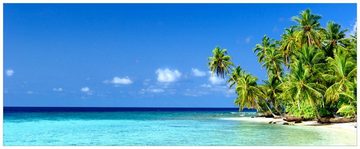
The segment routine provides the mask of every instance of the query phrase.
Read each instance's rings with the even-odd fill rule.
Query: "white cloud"
[[[225,79],[218,77],[214,74],[212,74],[211,76],[210,74],[209,80],[211,84],[216,85],[224,84],[225,83]]]
[[[112,80],[108,81],[109,80],[105,80],[104,83],[109,83],[117,85],[126,85],[131,84],[133,83],[131,79],[127,76],[122,78],[115,76]]]
[[[206,76],[206,72],[205,72],[198,70],[200,69],[192,68],[192,72],[194,76],[199,77],[201,77]]]
[[[157,76],[157,80],[160,82],[168,83],[176,81],[181,77],[181,73],[178,70],[174,69],[176,70],[171,70],[167,68],[165,69],[157,69],[156,72]]]
[[[150,89],[150,92],[157,93],[165,92],[164,91],[164,89]]]
[[[142,94],[147,93],[161,93],[165,92],[165,90],[160,88],[147,88],[145,89],[141,89],[140,93]]]
[[[53,91],[58,92],[62,92],[64,90],[61,88],[53,88]]]
[[[14,72],[15,71],[11,69],[7,69],[9,70],[6,70],[6,75],[10,77],[13,76]]]
[[[154,88],[156,89],[148,89],[149,92],[156,93],[160,93],[164,92],[164,89],[160,89]]]
[[[83,87],[79,90],[82,90],[80,91],[89,95],[93,94],[92,93],[92,92],[89,87]]]

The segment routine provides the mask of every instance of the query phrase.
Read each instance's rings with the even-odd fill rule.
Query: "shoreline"
[[[335,130],[335,129],[338,130],[340,129],[351,133],[357,133],[357,128],[354,127],[357,125],[357,122],[339,123],[335,123],[323,124],[319,123],[316,121],[304,121],[300,123],[289,124],[295,126],[300,126],[313,127],[330,129]],[[284,123],[285,121],[281,119],[267,118],[263,117],[252,117],[254,118],[248,117],[231,117],[227,118],[219,118],[223,120],[243,121],[251,122],[264,123],[271,125],[284,125]],[[272,124],[269,122],[276,122],[276,124]]]

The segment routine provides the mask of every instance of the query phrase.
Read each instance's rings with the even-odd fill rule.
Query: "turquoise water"
[[[191,146],[226,145],[224,146],[245,145],[249,146],[258,145],[356,145],[356,136],[312,127],[272,125],[260,123],[228,120],[223,120],[220,118],[240,117],[239,113],[229,112],[51,112],[47,113],[35,112],[16,112],[4,114],[4,122],[3,129],[4,135],[3,139],[6,146],[49,145],[87,145],[91,146],[100,145],[122,145],[131,146],[135,145],[168,146],[178,146],[182,145]]]

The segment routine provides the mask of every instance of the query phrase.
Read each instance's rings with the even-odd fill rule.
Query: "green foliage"
[[[320,21],[321,17],[307,9],[292,18],[297,24],[286,29],[280,40],[276,41],[265,35],[262,39],[261,44],[256,44],[253,50],[262,66],[267,70],[268,79],[261,85],[257,85],[257,78],[245,72],[240,66],[230,69],[233,64],[225,49],[215,48],[213,51],[213,56],[209,58],[209,66],[211,71],[222,77],[229,73],[228,83],[230,84],[230,88],[234,86],[238,96],[234,103],[242,108],[246,107],[250,108],[252,107],[264,112],[269,112],[279,114],[286,112],[291,115],[308,119],[332,116],[337,114],[346,117],[356,117],[357,97],[356,88],[357,90],[357,67],[356,63],[357,55],[357,39],[356,34],[346,37],[347,30],[342,29],[340,25],[332,21],[328,22],[325,28],[321,28]]]
[[[346,117],[349,118],[354,117],[356,113],[356,107],[355,107],[352,105],[343,104],[338,110],[336,113],[341,114],[341,115]]]
[[[333,109],[329,107],[320,107],[319,110],[319,115],[322,117],[332,117],[333,115],[331,110]]]
[[[238,105],[242,110],[244,107],[253,108],[257,108],[258,106],[258,101],[262,94],[260,90],[257,86],[257,78],[249,74],[244,73],[244,74],[239,77],[237,81],[236,92],[238,94],[238,98],[235,100],[235,104]]]
[[[230,88],[235,85],[236,85],[236,83],[238,79],[239,78],[245,73],[240,66],[236,66],[238,67],[232,69],[231,75],[228,77],[230,77],[227,82],[230,84],[229,88]]]
[[[224,78],[225,75],[229,73],[230,67],[234,65],[233,64],[231,61],[231,58],[228,54],[227,56],[227,51],[226,49],[222,49],[219,47],[217,47],[212,51],[213,55],[212,57],[209,57],[209,67],[212,73],[214,73],[215,72],[217,76]]]
[[[307,10],[302,11],[299,16],[294,16],[292,19],[298,24],[296,27],[295,35],[298,43],[302,46],[304,45],[311,46],[311,45],[316,46],[320,48],[321,46],[321,37],[322,37],[321,33],[323,30],[320,25],[319,19],[321,19],[321,16],[314,14],[311,13],[310,9],[305,9]]]
[[[302,118],[310,120],[316,118],[316,111],[314,107],[307,103],[304,102],[302,103],[298,106],[299,105],[294,105],[288,106],[286,110],[288,112],[288,116],[289,115],[297,117],[302,117]]]

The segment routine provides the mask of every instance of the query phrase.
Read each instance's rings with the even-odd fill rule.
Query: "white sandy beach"
[[[329,129],[335,130],[333,129],[339,130],[339,129],[350,133],[354,133],[356,136],[357,128],[355,128],[356,122],[344,123],[340,123],[322,124],[318,123],[315,121],[305,121],[301,123],[297,123],[294,125],[299,126],[315,127]],[[272,121],[273,122],[285,122],[281,119],[279,119],[260,117],[253,117],[255,118],[247,117],[233,117],[231,118],[220,118],[223,120],[232,120],[241,121],[256,122],[267,123],[267,124]]]

